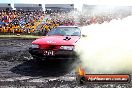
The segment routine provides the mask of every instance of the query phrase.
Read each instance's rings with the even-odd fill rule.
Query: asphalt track
[[[1,39],[0,40],[0,88],[132,88],[132,83],[124,84],[116,84],[118,83],[112,84],[93,84],[79,85],[76,79],[75,69],[76,67],[79,63],[78,61],[68,60],[56,60],[44,61],[46,60],[40,61],[34,60],[28,52],[27,50],[31,45],[32,39],[23,39],[3,38]]]

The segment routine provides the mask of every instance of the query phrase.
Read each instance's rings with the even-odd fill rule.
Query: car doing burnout
[[[32,42],[32,46],[29,48],[29,52],[32,56],[34,58],[40,59],[40,58],[44,59],[42,58],[49,59],[51,57],[58,59],[61,58],[66,58],[71,57],[75,58],[77,56],[74,50],[74,46],[75,46],[77,41],[80,39],[81,35],[81,31],[78,27],[72,26],[60,26],[56,28],[55,28],[48,32],[46,36],[40,38],[35,40],[35,41]]]

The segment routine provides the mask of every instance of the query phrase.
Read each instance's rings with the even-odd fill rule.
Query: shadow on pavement
[[[12,71],[14,73],[26,76],[36,76],[51,77],[55,77],[62,76],[73,70],[75,68],[74,63],[77,61],[71,60],[49,60],[39,61],[32,59],[34,60],[30,60],[23,62],[23,63],[16,66],[10,69],[10,71]]]

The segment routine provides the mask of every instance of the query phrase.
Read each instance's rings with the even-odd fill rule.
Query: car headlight
[[[35,44],[32,44],[32,48],[39,48],[39,45]]]
[[[60,49],[65,50],[73,50],[74,48],[74,46],[61,46]]]

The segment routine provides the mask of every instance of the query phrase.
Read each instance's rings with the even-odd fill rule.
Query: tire
[[[85,85],[87,80],[86,79],[84,76],[80,76],[80,78],[78,75],[77,79],[76,79],[78,84],[81,85]]]

